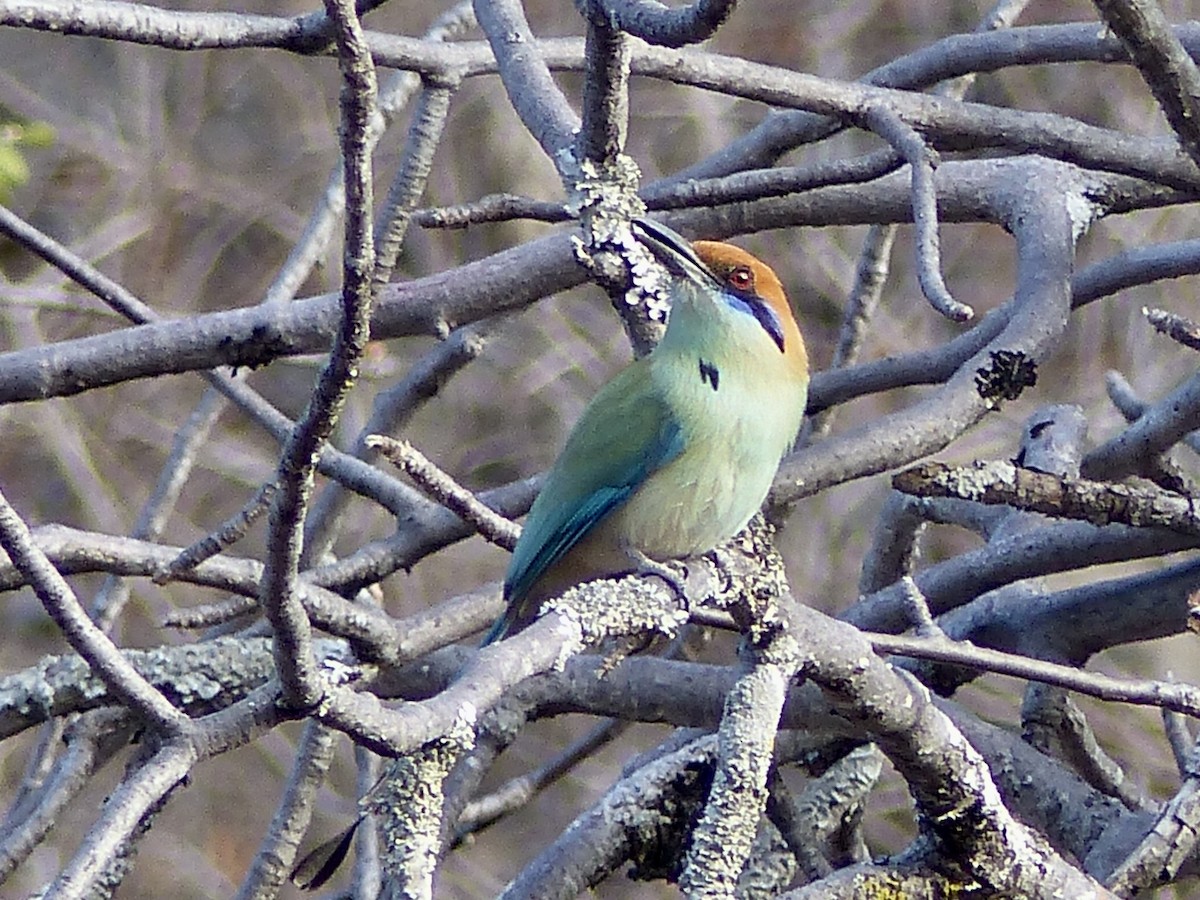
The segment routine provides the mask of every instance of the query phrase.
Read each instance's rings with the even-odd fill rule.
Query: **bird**
[[[512,556],[503,588],[508,607],[482,643],[493,644],[530,623],[545,600],[580,582],[637,571],[643,562],[678,559],[703,553],[739,532],[762,505],[781,459],[796,438],[807,402],[808,362],[805,344],[780,282],[771,268],[741,248],[710,240],[691,243],[667,226],[644,218],[630,223],[634,236],[670,273],[671,310],[664,337],[651,352],[622,370],[597,393],[576,423],[532,507]],[[362,810],[348,828],[307,855],[293,870],[292,880],[307,891],[321,888],[347,855],[353,835],[367,813]]]
[[[571,431],[530,510],[510,561],[503,587],[506,609],[482,642],[487,647],[528,625],[545,601],[578,583],[643,570],[638,561],[660,563],[702,554],[738,533],[762,506],[781,460],[796,438],[806,405],[810,369],[805,344],[779,278],[767,264],[729,243],[699,240],[692,244],[668,226],[639,217],[630,224],[634,237],[669,271],[671,304],[665,333],[653,350],[621,371],[594,396]]]

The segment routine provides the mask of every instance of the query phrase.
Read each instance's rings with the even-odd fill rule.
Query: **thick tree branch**
[[[1156,488],[1061,477],[1000,461],[978,461],[971,466],[962,467],[933,462],[922,463],[897,474],[892,479],[893,487],[908,494],[924,497],[950,497],[992,505],[1000,504],[1052,516],[1083,520],[1098,526],[1114,524],[1165,528],[1192,536],[1200,536],[1200,514],[1196,500]]]

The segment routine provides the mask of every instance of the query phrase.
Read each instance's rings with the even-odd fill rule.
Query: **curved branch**
[[[475,0],[476,19],[486,35],[511,104],[527,129],[561,173],[565,171],[565,164],[574,142],[574,134],[580,127],[579,119],[552,78],[518,0]]]
[[[610,20],[615,26],[651,44],[675,48],[704,41],[713,35],[734,10],[737,0],[699,0],[685,7],[669,8],[653,0],[590,0],[589,6],[597,7],[597,12]]]

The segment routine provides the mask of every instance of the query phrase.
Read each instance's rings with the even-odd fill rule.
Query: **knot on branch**
[[[989,409],[999,409],[1004,401],[1016,400],[1026,388],[1033,387],[1037,381],[1037,367],[1035,361],[1021,351],[999,350],[990,353],[991,363],[976,370],[975,384],[980,397],[986,401]]]

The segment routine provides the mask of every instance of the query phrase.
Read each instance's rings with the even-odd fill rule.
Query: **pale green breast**
[[[683,432],[683,453],[651,475],[620,509],[614,510],[609,528],[619,540],[661,560],[704,552],[737,533],[759,509],[771,485],[781,459],[796,436],[806,404],[807,383],[779,378],[768,357],[767,362],[715,356],[708,360],[695,353],[659,358],[651,371],[655,385]]]

